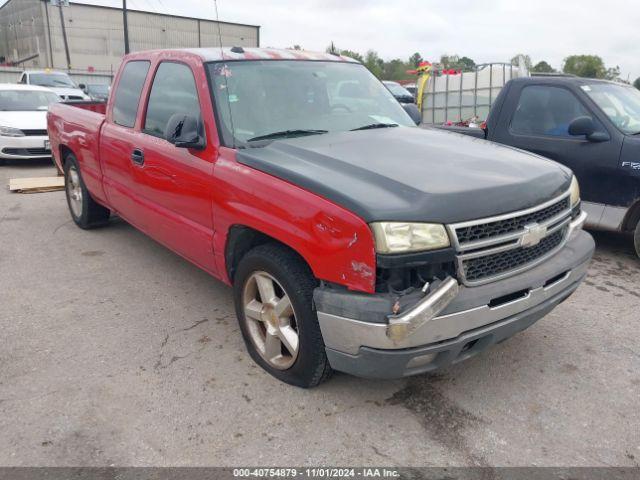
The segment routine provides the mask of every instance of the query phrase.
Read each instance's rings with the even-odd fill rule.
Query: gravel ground
[[[265,465],[514,466],[637,466],[640,459],[640,261],[633,256],[630,238],[597,233],[598,248],[587,280],[571,299],[526,331],[472,359],[432,375],[394,381],[371,381],[339,374],[319,388],[307,391],[282,384],[259,369],[246,354],[234,315],[231,290],[118,219],[105,229],[84,232],[71,223],[62,192],[11,195],[5,187],[10,177],[54,175],[54,170],[47,161],[0,167],[0,381],[0,465],[25,466],[115,465],[202,466]]]

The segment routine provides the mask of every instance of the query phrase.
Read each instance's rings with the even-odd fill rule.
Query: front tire
[[[110,211],[96,202],[91,196],[82,178],[77,160],[73,154],[68,154],[65,159],[64,169],[65,177],[65,191],[68,205],[71,216],[76,225],[83,229],[89,229],[105,225],[109,221]]]
[[[286,383],[305,388],[313,387],[328,379],[332,372],[327,359],[316,313],[313,307],[313,291],[318,284],[308,265],[296,254],[287,248],[277,244],[266,244],[257,247],[246,254],[239,263],[234,280],[234,296],[236,311],[244,341],[252,359],[273,376]]]

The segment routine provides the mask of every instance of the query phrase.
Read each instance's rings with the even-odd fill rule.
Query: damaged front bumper
[[[416,297],[415,304],[400,315],[389,315],[388,299],[382,295],[365,295],[319,287],[313,295],[328,358],[334,369],[364,377],[393,378],[421,373],[461,361],[526,328],[542,317],[573,293],[585,276],[595,245],[590,235],[579,228],[581,219],[576,219],[573,231],[564,247],[546,261],[522,273],[492,283],[474,287],[461,286],[451,278],[445,279],[428,296]]]

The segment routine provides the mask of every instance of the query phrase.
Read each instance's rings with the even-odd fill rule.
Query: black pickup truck
[[[526,150],[554,160],[571,168],[578,179],[581,188],[582,208],[588,213],[587,226],[596,229],[633,233],[636,252],[640,257],[640,92],[631,86],[607,81],[566,76],[534,76],[510,80],[502,89],[489,114],[485,128],[443,127],[458,132]]]

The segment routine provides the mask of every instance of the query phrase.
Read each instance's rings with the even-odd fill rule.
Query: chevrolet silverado
[[[581,211],[578,184],[570,169],[539,156],[459,134],[417,127],[390,93],[364,66],[349,58],[326,53],[232,47],[212,49],[162,50],[129,54],[122,61],[107,105],[53,104],[47,118],[54,160],[65,175],[66,197],[73,222],[84,229],[105,225],[113,213],[232,287],[240,329],[251,358],[276,378],[301,387],[314,387],[336,370],[367,377],[390,378],[417,374],[462,361],[532,325],[573,293],[584,277],[594,249],[593,239],[581,229],[587,215]]]

